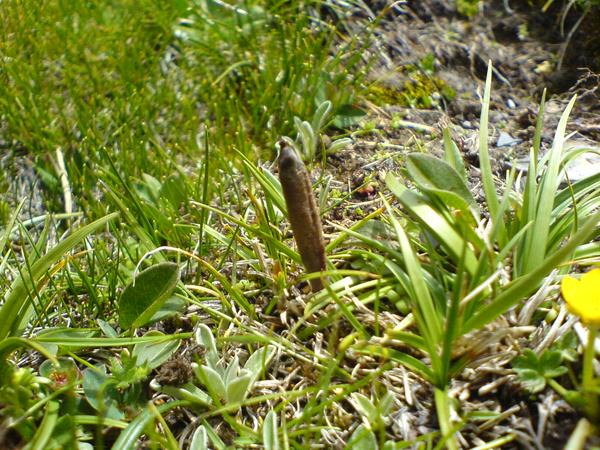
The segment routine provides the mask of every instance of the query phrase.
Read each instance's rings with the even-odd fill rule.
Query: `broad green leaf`
[[[373,450],[378,448],[377,441],[376,437],[372,430],[368,429],[364,424],[360,424],[353,433],[345,448],[347,450]]]
[[[125,288],[120,297],[118,306],[119,324],[123,329],[138,328],[148,323],[152,317],[161,307],[174,291],[180,276],[178,264],[166,262],[152,266],[139,273],[137,277]]]
[[[349,104],[344,104],[339,107],[336,111],[333,120],[333,125],[339,129],[343,129],[348,128],[358,123],[365,117],[366,113],[361,109],[353,105]]]
[[[167,361],[175,352],[179,348],[180,342],[179,340],[170,340],[172,341],[155,342],[149,342],[139,343],[135,345],[132,352],[132,356],[136,357],[137,364],[142,365],[146,364],[151,369],[158,367]],[[162,336],[164,334],[156,330],[151,330],[143,336]]]
[[[155,312],[151,318],[150,317],[149,323],[153,323],[158,322],[177,315],[181,313],[185,309],[187,302],[183,298],[173,295],[166,300],[159,310]]]
[[[476,217],[476,203],[466,184],[454,168],[444,161],[429,155],[417,153],[412,153],[407,156],[407,160],[406,167],[411,178],[420,189],[430,195],[435,196],[448,206],[468,213],[471,210]]]
[[[104,416],[111,419],[120,420],[124,417],[123,413],[119,410],[117,401],[118,395],[114,386],[106,374],[106,370],[104,366],[85,369],[83,373],[83,389],[86,399],[95,410],[100,412]]]
[[[275,354],[276,350],[274,346],[268,345],[252,353],[252,354],[245,363],[244,368],[250,372],[252,376],[252,384],[260,377],[264,370],[269,364]]]
[[[362,394],[356,392],[351,394],[351,402],[354,407],[357,411],[362,416],[372,425],[375,423],[379,414],[376,408],[373,404],[369,398]]]
[[[212,368],[203,364],[199,369],[203,376],[203,381],[210,393],[215,395],[221,400],[225,399],[227,394],[226,389],[222,375]]]
[[[436,239],[442,244],[444,248],[453,258],[456,262],[460,261],[462,251],[465,241],[463,237],[456,231],[452,227],[449,223],[430,206],[429,206],[424,198],[402,186],[395,176],[388,174],[385,180],[388,187],[406,209],[425,226]],[[477,260],[472,248],[469,246],[466,251],[465,258],[465,268],[470,275],[475,275],[477,268]]]
[[[111,220],[117,217],[119,213],[112,213],[85,226],[75,231],[69,236],[51,249],[31,266],[30,272],[24,272],[14,281],[4,297],[4,303],[0,308],[0,341],[8,337],[19,335],[24,328],[28,325],[34,313],[33,305],[29,295],[37,291],[36,286],[40,286],[40,280],[47,274],[48,270],[62,258],[74,247],[86,237],[108,223]],[[39,309],[44,309],[42,304]]]
[[[245,399],[252,387],[251,383],[252,381],[252,375],[247,370],[242,370],[238,377],[237,377],[227,385],[226,390],[226,396],[225,398],[228,404],[235,403],[241,403]]]

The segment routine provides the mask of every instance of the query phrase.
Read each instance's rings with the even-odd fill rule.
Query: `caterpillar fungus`
[[[307,273],[317,272],[325,270],[326,264],[322,226],[318,207],[315,198],[307,169],[295,149],[283,139],[278,142],[280,150],[278,163],[279,175],[288,212],[288,216],[296,243]],[[310,282],[313,293],[323,289],[323,283],[322,278],[312,278]]]

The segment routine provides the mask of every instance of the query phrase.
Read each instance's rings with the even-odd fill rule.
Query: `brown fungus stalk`
[[[306,270],[309,273],[325,270],[326,262],[321,220],[308,173],[304,164],[293,147],[283,140],[279,141],[280,151],[278,164],[279,170],[279,176],[288,211],[288,216],[297,246]],[[315,278],[310,280],[312,291],[316,292],[324,288],[322,278]]]

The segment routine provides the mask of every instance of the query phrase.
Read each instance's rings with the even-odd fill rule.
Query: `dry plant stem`
[[[303,163],[295,150],[283,140],[280,142],[279,169],[279,175],[288,211],[288,215],[296,243],[306,270],[310,273],[325,270],[326,263],[321,220],[308,173]],[[310,279],[311,289],[315,292],[323,289],[323,283],[321,278]]]

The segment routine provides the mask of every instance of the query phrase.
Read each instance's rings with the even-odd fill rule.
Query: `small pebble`
[[[496,145],[498,147],[510,147],[515,145],[521,142],[521,140],[519,139],[513,138],[512,136],[505,132],[501,132],[498,138]]]
[[[508,99],[506,103],[508,108],[512,109],[516,108],[516,104],[515,103],[512,99]]]

